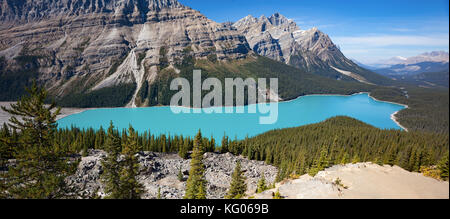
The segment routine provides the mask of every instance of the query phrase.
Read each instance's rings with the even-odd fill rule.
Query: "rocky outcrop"
[[[39,70],[38,80],[47,86],[54,95],[61,97],[70,93],[85,92],[126,83],[135,83],[137,92],[145,81],[152,82],[161,69],[161,60],[172,64],[183,59],[183,51],[188,48],[196,58],[205,58],[213,53],[219,60],[244,58],[251,52],[245,38],[233,28],[210,20],[197,11],[182,5],[176,0],[74,0],[44,1],[28,0],[20,1],[0,0],[0,56],[6,57],[10,69],[19,64],[15,58],[32,56],[37,59]]]
[[[294,21],[289,19],[278,13],[269,17],[261,16],[260,18],[256,18],[250,15],[234,23],[233,26],[241,32],[246,38],[250,46],[256,53],[287,64],[312,72],[333,78],[350,80],[367,81],[364,77],[358,74],[362,69],[345,57],[336,45],[332,41],[330,37],[316,28],[308,30],[301,30]],[[359,80],[335,70],[337,68],[346,71],[350,71],[359,78],[364,78]]]
[[[174,154],[165,154],[146,152],[138,154],[140,165],[140,173],[138,178],[145,188],[145,193],[142,198],[153,199],[157,197],[159,188],[163,199],[179,199],[183,198],[187,179],[190,167],[190,160],[185,160]],[[223,154],[206,153],[204,156],[204,163],[206,167],[205,177],[208,182],[207,189],[207,197],[211,199],[219,199],[225,196],[231,181],[231,176],[237,161],[241,161],[242,168],[247,178],[248,189],[248,193],[253,193],[256,189],[257,181],[264,175],[268,183],[273,183],[277,172],[277,168],[257,161],[251,161],[240,156],[235,156],[229,153]],[[102,151],[90,151],[89,156],[83,157],[80,163],[76,174],[68,179],[71,183],[84,190],[84,195],[88,196],[97,193],[101,196],[104,196],[101,180],[101,175],[103,172],[101,161],[107,155]],[[180,168],[184,176],[184,181],[179,181],[178,175]]]
[[[297,179],[288,179],[276,184],[276,188],[264,192],[259,194],[253,194],[254,198],[259,199],[268,199],[272,198],[272,194],[278,190],[283,197],[287,199],[449,199],[449,183],[424,176],[423,174],[409,172],[397,166],[390,166],[386,165],[382,166],[372,163],[355,163],[357,164],[336,165],[319,172],[316,176],[303,175]]]

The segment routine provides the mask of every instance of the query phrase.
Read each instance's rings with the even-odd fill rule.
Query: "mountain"
[[[250,15],[234,23],[233,26],[244,35],[253,51],[261,55],[290,65],[304,70],[328,77],[341,80],[354,80],[365,83],[370,84],[374,83],[379,84],[386,83],[386,79],[374,73],[362,68],[344,56],[340,50],[332,41],[330,37],[316,28],[308,30],[301,30],[295,22],[278,13],[269,17],[261,16],[260,18],[256,18]]]
[[[212,21],[193,9],[182,5],[177,0],[100,0],[92,1],[80,0],[34,1],[30,0],[20,1],[0,0],[1,10],[0,15],[0,56],[5,57],[3,61],[9,71],[18,70],[15,64],[20,64],[25,67],[24,71],[38,70],[37,80],[44,83],[55,94],[59,97],[74,93],[96,91],[103,88],[128,84],[135,84],[134,99],[143,81],[151,82],[156,78],[158,71],[171,65],[182,58],[185,50],[197,58],[205,58],[212,54],[219,60],[245,58],[250,51],[244,37],[231,28]]]
[[[409,75],[401,75],[391,76],[395,79],[402,82],[406,82],[412,84],[413,84],[424,87],[449,87],[449,70],[447,69],[446,71],[434,72],[426,72],[417,74]]]
[[[386,60],[382,60],[374,64],[370,64],[373,66],[373,70],[376,72],[390,77],[407,75],[411,75],[429,72],[440,72],[448,70],[449,66],[449,53],[442,51],[434,51],[432,52],[424,53],[417,56],[407,58],[399,56],[391,58]]]
[[[391,77],[399,76],[412,75],[421,74],[419,73],[435,72],[444,71],[449,69],[449,62],[419,62],[421,63],[409,64],[399,64],[393,65],[387,68],[375,69],[374,71],[381,74]]]
[[[426,62],[449,62],[449,53],[444,51],[434,51],[432,52],[424,53],[417,56],[407,58],[399,56],[394,58],[392,58],[385,63],[386,64],[394,65],[403,64],[408,65]]]
[[[387,80],[357,66],[343,55],[325,34],[316,29],[305,31],[299,30],[295,23],[278,14],[264,20],[264,40],[257,40],[243,34],[243,22],[219,24],[209,19],[199,12],[181,4],[175,0],[62,0],[48,1],[24,0],[18,1],[0,0],[0,100],[17,100],[24,92],[24,86],[29,86],[32,81],[36,81],[48,89],[51,96],[62,106],[84,107],[149,106],[170,104],[170,98],[175,92],[170,90],[170,80],[182,76],[192,81],[192,69],[202,69],[204,77],[216,77],[223,81],[228,77],[266,77],[279,77],[279,97],[274,100],[292,99],[302,95],[314,93],[329,93],[348,94],[370,89],[369,84],[380,84]],[[274,55],[272,51],[278,51],[278,56]],[[261,42],[256,48],[254,42]],[[269,51],[265,54],[259,55],[265,50]],[[248,23],[255,22],[250,19]]]
[[[378,68],[371,65],[367,65],[362,63],[355,59],[351,59],[354,63],[363,68],[370,70],[374,70],[378,69]]]

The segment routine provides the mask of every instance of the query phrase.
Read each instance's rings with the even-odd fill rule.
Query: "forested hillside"
[[[170,85],[171,81],[178,77],[186,78],[192,86],[192,78],[193,70],[202,70],[202,80],[213,77],[218,79],[224,84],[226,78],[243,78],[241,79],[253,78],[257,81],[258,78],[266,78],[268,87],[270,78],[279,78],[279,96],[284,100],[294,99],[300,96],[310,94],[342,94],[347,95],[370,90],[373,86],[363,84],[356,82],[340,81],[316,75],[261,56],[249,58],[242,60],[232,60],[224,62],[220,62],[213,58],[206,60],[195,59],[189,52],[187,48],[183,59],[175,67],[181,71],[177,74],[173,68],[165,66],[160,66],[162,69],[153,83],[145,83],[138,92],[137,103],[150,106],[161,105],[170,105],[171,97],[179,91],[170,91]],[[92,94],[69,96],[56,101],[62,106],[96,107],[101,106],[106,107],[104,99],[113,100],[115,89],[103,89],[103,98],[92,98],[97,92],[92,92]],[[210,92],[204,90],[201,95],[204,96]],[[120,99],[125,98],[116,97]]]
[[[448,69],[444,71],[433,72],[429,72],[421,73],[413,75],[409,75],[391,76],[401,82],[402,82],[424,87],[444,87],[448,88],[449,86],[449,71]]]
[[[371,96],[381,100],[394,102],[408,105],[408,109],[400,111],[396,116],[401,124],[411,131],[419,131],[449,134],[449,89],[442,89],[424,88],[408,85],[406,85],[398,88],[394,87],[380,87],[376,88],[371,91]]]

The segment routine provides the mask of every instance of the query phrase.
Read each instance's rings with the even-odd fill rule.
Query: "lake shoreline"
[[[359,92],[352,94],[347,95],[339,94],[311,94],[299,96],[295,98],[288,100],[282,100],[277,103],[287,103],[298,100],[298,99],[309,96],[348,96],[346,97],[363,94],[368,94],[369,97],[376,101],[388,103],[398,105],[405,107],[406,108],[393,113],[390,118],[404,131],[408,132],[408,129],[401,125],[396,116],[400,111],[410,108],[407,105],[393,102],[380,100],[370,95],[370,92]],[[73,115],[79,114],[89,110],[106,109],[136,109],[132,107],[100,107],[96,108],[61,108],[61,114],[57,118],[58,121],[66,117]],[[0,126],[4,123],[8,122],[9,118],[3,110],[0,115]],[[0,106],[4,106],[9,107],[10,104],[16,102],[0,102]],[[165,107],[172,107],[170,106],[152,106],[150,107],[137,107],[140,108],[144,108]],[[186,107],[180,106],[180,107],[192,109],[197,109],[199,108]]]
[[[407,128],[400,124],[397,117],[395,116],[399,113],[404,110],[409,109],[409,106],[404,104],[397,103],[389,101],[384,101],[380,100],[370,95],[372,94],[368,93],[369,97],[373,99],[378,101],[383,102],[394,104],[400,105],[404,107],[406,107],[405,108],[396,112],[391,115],[391,119],[400,127],[405,131],[408,132],[410,131]]]

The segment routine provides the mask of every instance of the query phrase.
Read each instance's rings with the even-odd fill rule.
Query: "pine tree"
[[[324,146],[322,149],[319,160],[318,165],[319,172],[320,171],[324,170],[324,169],[329,167],[330,163],[330,159],[328,153],[328,148]]]
[[[376,162],[374,163],[380,166],[383,166],[384,164],[381,158],[377,157],[374,162]]]
[[[350,161],[350,157],[348,153],[346,152],[345,152],[341,161],[340,164],[344,165],[349,163]]]
[[[10,119],[10,128],[19,132],[18,137],[8,137],[6,140],[7,147],[14,147],[14,153],[17,162],[15,166],[10,167],[8,173],[4,176],[5,180],[4,185],[7,189],[5,196],[11,198],[42,199],[54,199],[72,197],[77,195],[75,190],[66,180],[67,177],[75,173],[79,160],[73,160],[69,161],[70,154],[57,150],[58,146],[54,144],[54,139],[57,126],[56,119],[60,111],[54,103],[47,106],[44,103],[47,97],[47,91],[34,83],[30,88],[26,88],[28,95],[24,96],[15,104],[11,104],[11,109],[2,107],[3,110],[13,115]]]
[[[125,139],[123,146],[123,152],[124,158],[121,166],[120,177],[120,191],[122,199],[140,199],[141,196],[144,190],[144,188],[142,184],[138,182],[137,177],[139,173],[139,163],[138,159],[136,155],[140,150],[137,140],[137,134],[134,130],[130,125],[127,139]]]
[[[449,154],[447,151],[447,153],[441,160],[438,165],[438,169],[440,170],[440,178],[444,180],[448,180],[449,178]]]
[[[161,188],[159,187],[158,186],[157,199],[162,199],[161,194]]]
[[[118,133],[114,128],[113,122],[111,122],[107,132],[107,136],[105,144],[105,150],[107,154],[106,159],[102,163],[104,171],[102,175],[102,180],[105,185],[105,192],[108,196],[106,198],[117,199],[121,197],[120,192],[121,188],[120,187],[120,164],[119,160],[120,154],[122,150],[121,144],[121,140]]]
[[[101,126],[99,130],[96,133],[94,145],[95,150],[96,149],[103,149],[104,141],[105,137],[105,133],[103,127]]]
[[[3,127],[0,131],[0,167],[3,167],[5,162],[9,159],[13,158],[13,149],[15,147],[11,144],[14,142],[12,138],[11,140],[12,135],[10,132],[9,128],[7,126],[5,122],[3,125]]]
[[[211,152],[215,152],[216,145],[215,140],[213,136],[211,136],[210,145],[210,149],[207,151]]]
[[[313,166],[309,169],[308,173],[310,176],[314,176],[319,172],[323,170],[329,166],[329,162],[328,151],[326,147],[322,147],[322,149],[320,153],[320,156],[318,160],[314,160]]]
[[[396,159],[397,155],[395,150],[393,146],[389,151],[388,155],[387,153],[387,157],[385,161],[385,162],[387,165],[394,166]]]
[[[224,133],[224,135],[221,142],[221,147],[220,151],[221,153],[225,153],[229,152],[228,144],[229,142],[228,143],[228,138]]]
[[[181,158],[186,159],[188,158],[188,151],[189,145],[189,141],[185,140],[183,144],[184,145],[180,145],[178,154]]]
[[[265,191],[266,189],[267,191],[267,187],[265,178],[264,173],[261,178],[258,182],[257,185],[257,189],[256,193],[261,193]]]
[[[206,199],[207,194],[206,193],[206,181],[204,180],[205,181],[201,181],[198,187],[198,192],[195,197],[195,199]]]
[[[283,198],[280,193],[278,188],[277,190],[273,195],[273,199],[283,199]]]
[[[360,159],[358,155],[356,154],[355,154],[352,160],[352,164],[355,164],[360,162]]]
[[[206,199],[206,181],[204,177],[205,169],[203,162],[204,148],[202,144],[202,137],[200,129],[195,138],[194,142],[194,146],[192,155],[192,159],[190,165],[191,168],[189,172],[189,177],[187,181],[186,188],[186,193],[184,197],[186,199]]]
[[[89,153],[88,145],[86,143],[83,147],[82,154],[83,157],[87,157]]]
[[[232,180],[230,185],[230,189],[225,197],[227,199],[239,199],[245,196],[245,193],[247,189],[247,185],[245,181],[246,179],[241,168],[241,163],[239,160],[236,165],[235,169],[232,175]]]
[[[182,169],[180,165],[179,169],[178,176],[177,176],[179,181],[183,181],[184,179],[184,174],[182,173]]]

